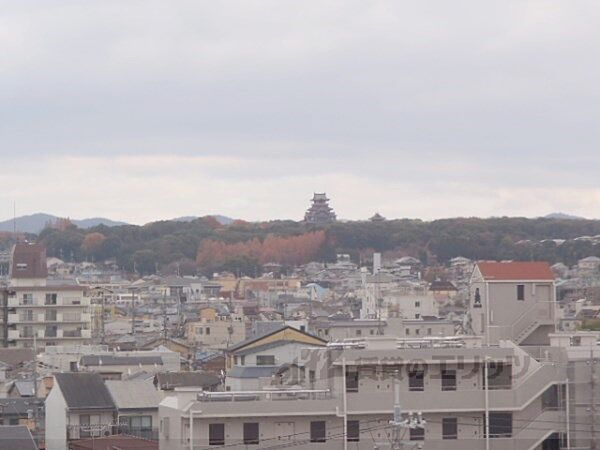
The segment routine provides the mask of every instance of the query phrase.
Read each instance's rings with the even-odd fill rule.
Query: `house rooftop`
[[[485,280],[513,281],[528,280],[546,280],[551,281],[555,279],[555,276],[547,262],[486,262],[478,262],[477,266],[482,275]]]
[[[80,364],[84,366],[98,366],[131,365],[163,365],[163,359],[159,356],[124,356],[102,355],[85,355],[81,357]]]
[[[20,425],[16,426],[0,426],[0,450],[37,450],[38,448],[34,441],[31,433],[26,425]]]
[[[143,381],[106,380],[105,384],[112,397],[115,404],[118,409],[143,409],[158,408],[158,405],[162,399],[162,395],[156,389],[151,382]]]
[[[173,390],[174,388],[185,387],[200,387],[207,389],[218,385],[221,381],[219,377],[205,372],[168,372],[156,374],[154,383],[160,390]]]
[[[60,388],[68,408],[79,409],[114,409],[115,405],[102,377],[97,373],[81,373],[68,372],[55,374],[56,383]]]

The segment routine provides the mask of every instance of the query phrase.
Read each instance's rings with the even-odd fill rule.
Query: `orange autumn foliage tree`
[[[206,240],[201,243],[198,250],[196,261],[199,267],[216,267],[235,257],[247,257],[255,260],[261,264],[272,262],[288,265],[297,265],[309,262],[316,257],[326,241],[325,231],[316,231],[296,236],[281,236],[269,235],[262,241],[256,238],[248,241],[229,244],[221,241]]]
[[[107,238],[101,233],[97,232],[93,232],[86,235],[83,240],[81,246],[83,251],[87,254],[91,254],[98,250]]]

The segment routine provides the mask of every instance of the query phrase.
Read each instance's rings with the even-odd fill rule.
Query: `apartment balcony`
[[[9,297],[8,302],[8,308],[46,308],[69,307],[82,307],[91,305],[89,297],[59,297],[54,300],[36,299],[24,301],[24,299],[17,297]]]
[[[291,416],[314,415],[317,411],[319,415],[332,416],[338,414],[341,403],[340,399],[332,396],[329,390],[279,390],[275,391],[250,391],[228,392],[205,392],[198,395],[197,399],[199,404],[196,408],[201,409],[201,414],[194,413],[202,417],[220,417],[234,414],[240,417],[271,416]]]
[[[74,425],[67,425],[67,440],[84,439],[94,438],[115,435],[113,434],[118,434],[118,427],[113,424],[107,424]]]

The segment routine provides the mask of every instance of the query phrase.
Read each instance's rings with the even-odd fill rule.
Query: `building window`
[[[324,332],[325,335],[328,336],[329,336],[329,329],[325,329]]]
[[[374,331],[372,328],[370,331],[370,335],[374,335]]]
[[[196,331],[198,335],[202,335],[203,333],[203,327],[196,327]]]
[[[497,412],[493,412],[488,415],[490,420],[489,427],[490,438],[510,438],[512,435],[512,413]],[[485,435],[485,416],[484,414],[484,437]]]
[[[457,418],[442,418],[442,439],[457,439],[458,436]]]
[[[210,335],[210,327],[206,327],[206,331],[205,333],[206,335]]]
[[[24,293],[22,296],[22,305],[33,305],[34,303],[33,298],[33,294],[31,293]]]
[[[225,425],[222,423],[214,423],[209,425],[209,445],[225,445]]]
[[[119,421],[120,423],[120,433],[136,436],[145,439],[152,439],[152,416],[148,415],[142,416],[128,416],[120,417]]]
[[[362,335],[362,331],[359,329],[357,329],[356,332],[356,336],[360,336]]]
[[[257,355],[256,360],[257,365],[260,366],[274,366],[275,364],[275,356],[273,355]]]
[[[416,335],[420,335],[420,329],[416,329],[415,332]]]
[[[310,442],[321,443],[326,441],[326,421],[311,421],[310,426]]]
[[[347,423],[347,441],[350,442],[359,442],[360,440],[360,424],[359,420],[348,420]]]
[[[243,436],[244,444],[248,445],[252,445],[259,444],[259,423],[243,423]]]
[[[358,392],[359,388],[359,376],[357,368],[346,368],[346,392]]]
[[[427,330],[427,334],[430,335],[432,335],[432,328],[428,328]]]
[[[520,284],[518,285],[517,286],[517,300],[522,301],[526,300],[525,299],[525,285]]]
[[[309,381],[310,383],[314,383],[316,380],[316,372],[313,370],[309,370]]]
[[[18,263],[17,262],[16,267],[18,271],[22,271],[27,270],[28,265],[26,264],[28,263]]]
[[[79,420],[80,436],[81,438],[92,437],[97,437],[101,435],[100,419],[100,415],[88,415],[80,415]]]
[[[420,319],[420,314],[418,313],[415,314],[415,319]]]
[[[442,370],[442,386],[441,384],[442,391],[455,391],[457,387],[456,380],[456,370]]]
[[[240,358],[240,363],[243,367],[245,364],[245,355],[242,355]]]
[[[409,391],[424,391],[424,371],[422,370],[409,371]]]
[[[412,441],[423,441],[425,438],[425,432],[424,428],[410,428],[409,431],[409,440]]]
[[[408,335],[410,335],[410,329],[408,328],[405,329],[405,334]]]
[[[415,307],[418,308],[420,307],[420,301],[415,301]]]
[[[56,305],[57,303],[57,294],[55,293],[47,293],[45,296],[45,305]]]

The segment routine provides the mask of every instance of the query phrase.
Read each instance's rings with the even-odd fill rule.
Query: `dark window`
[[[357,329],[356,332],[356,336],[361,336],[362,332],[360,329]]]
[[[424,370],[418,370],[416,371],[409,371],[409,391],[424,391]]]
[[[405,331],[406,336],[407,335],[410,335],[410,330],[408,327]]]
[[[452,391],[456,390],[456,370],[442,370],[442,391]]]
[[[360,422],[357,420],[348,420],[347,423],[347,441],[350,442],[359,442],[360,438]]]
[[[356,368],[346,368],[346,392],[358,392],[359,388],[359,377],[358,372]]]
[[[512,413],[494,412],[489,414],[490,420],[489,428],[490,438],[507,438],[512,436]],[[484,416],[484,426],[485,424],[485,414]],[[485,437],[485,431],[484,434]]]
[[[551,385],[542,395],[542,409],[559,409],[561,404],[561,390],[558,385]]]
[[[251,444],[259,444],[259,423],[244,423],[243,428],[243,434],[244,444],[248,445]]]
[[[443,439],[457,439],[458,432],[457,423],[457,418],[442,418],[442,435]]]
[[[47,293],[45,297],[45,305],[56,305],[57,303],[57,294],[55,293]]]
[[[214,423],[209,425],[209,445],[225,445],[225,425],[222,423]]]
[[[316,380],[316,372],[313,370],[309,370],[309,382],[314,383]]]
[[[275,356],[273,355],[258,355],[256,359],[257,363],[258,366],[273,365],[275,365]]]
[[[206,327],[205,333],[206,335],[210,335],[210,327]]]
[[[326,425],[325,421],[311,421],[310,428],[310,442],[326,442]]]
[[[410,428],[409,431],[409,440],[414,441],[423,441],[425,438],[425,432],[424,428]]]
[[[9,421],[9,425],[19,425],[19,419],[17,418],[10,418]]]
[[[524,299],[525,301],[525,285],[517,285],[517,300],[523,301]]]

